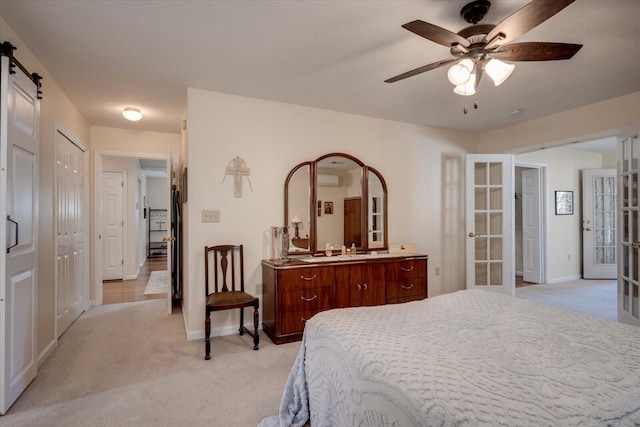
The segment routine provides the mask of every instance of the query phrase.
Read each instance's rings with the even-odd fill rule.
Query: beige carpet
[[[204,341],[186,341],[181,313],[166,315],[166,301],[152,300],[142,302],[108,305],[92,309],[80,317],[61,338],[58,347],[41,367],[35,380],[0,421],[2,427],[29,426],[256,426],[263,417],[277,414],[280,398],[289,372],[299,348],[299,342],[276,346],[261,332],[261,350],[253,351],[251,337],[234,335],[212,338],[212,360],[204,361]]]
[[[563,309],[609,320],[617,321],[617,280],[576,280],[561,283],[532,285],[516,289],[516,297]]]
[[[144,295],[157,294],[166,294],[168,291],[168,270],[162,270],[160,271],[152,271],[145,287]]]

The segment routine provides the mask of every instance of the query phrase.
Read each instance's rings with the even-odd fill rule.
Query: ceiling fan
[[[512,14],[497,25],[487,24],[478,24],[489,10],[491,3],[487,0],[475,0],[462,7],[460,14],[465,21],[472,24],[456,33],[421,20],[416,20],[401,26],[422,37],[449,48],[453,59],[446,59],[417,68],[386,80],[385,83],[391,83],[441,67],[449,65],[448,78],[455,87],[454,92],[461,95],[473,95],[484,72],[488,74],[497,86],[507,79],[516,66],[507,62],[564,60],[572,58],[583,45],[551,42],[532,42],[510,43],[517,38],[552,17],[575,0],[534,0]]]

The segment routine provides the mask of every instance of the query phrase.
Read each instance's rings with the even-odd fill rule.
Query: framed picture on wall
[[[573,191],[555,191],[555,203],[556,215],[573,215],[574,211],[573,204]]]
[[[333,202],[324,202],[324,213],[327,214],[333,214]]]

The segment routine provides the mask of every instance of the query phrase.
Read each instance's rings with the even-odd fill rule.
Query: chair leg
[[[244,307],[243,307],[241,308],[240,309],[240,320],[239,335],[241,335],[241,337],[244,333],[244,329],[243,327],[244,321]]]
[[[259,322],[259,314],[258,307],[257,304],[254,308],[254,337],[253,335],[254,341],[254,350],[258,350],[259,348],[259,334],[258,330]]]
[[[210,313],[207,312],[206,318],[205,321],[205,360],[207,360],[211,359],[210,350],[210,327],[211,329]]]

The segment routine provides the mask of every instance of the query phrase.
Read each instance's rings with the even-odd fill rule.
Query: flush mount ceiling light
[[[125,107],[122,114],[127,120],[134,121],[138,121],[142,118],[142,114],[140,109],[139,108],[131,107]]]

